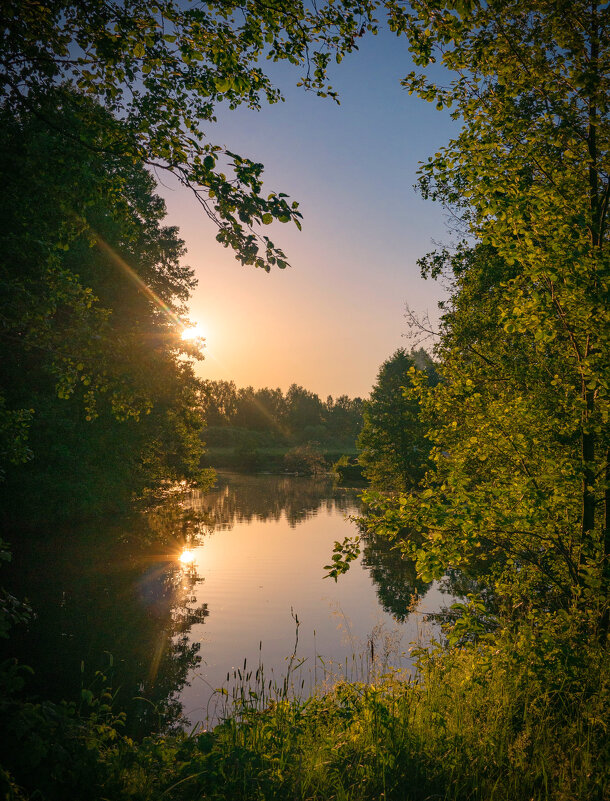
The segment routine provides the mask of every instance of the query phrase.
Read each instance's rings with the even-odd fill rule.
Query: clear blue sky
[[[360,48],[332,71],[332,85],[340,92],[341,106],[295,87],[299,75],[287,66],[272,66],[274,77],[285,93],[286,101],[257,111],[219,109],[218,123],[206,132],[210,140],[265,164],[265,190],[283,191],[300,202],[304,217],[302,233],[292,225],[276,223],[264,231],[287,253],[291,269],[268,273],[239,265],[230,253],[215,242],[215,231],[187,191],[168,184],[159,188],[168,205],[169,223],[178,225],[189,250],[187,261],[195,270],[200,283],[191,302],[191,318],[200,323],[207,336],[207,358],[197,369],[202,378],[234,379],[238,386],[278,386],[285,390],[293,381],[325,397],[329,394],[368,395],[380,365],[396,348],[406,346],[404,313],[405,301],[417,312],[434,314],[443,290],[436,283],[420,279],[416,259],[434,248],[433,241],[449,242],[445,214],[438,204],[423,201],[413,188],[418,165],[458,131],[448,114],[402,90],[399,81],[413,68],[405,41],[386,32],[360,41]]]

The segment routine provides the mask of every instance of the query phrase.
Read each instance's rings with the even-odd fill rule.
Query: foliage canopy
[[[290,203],[284,193],[262,194],[262,164],[224,149],[208,140],[208,129],[215,121],[216,107],[224,102],[232,109],[243,103],[256,110],[263,101],[274,103],[282,97],[258,62],[262,60],[290,62],[303,72],[301,84],[321,95],[337,98],[325,75],[331,57],[338,61],[355,47],[355,38],[375,28],[372,0],[353,0],[312,6],[301,1],[275,6],[259,2],[181,3],[175,0],[107,2],[100,0],[55,0],[41,4],[32,0],[11,0],[3,4],[0,67],[7,106],[13,112],[34,111],[53,127],[59,122],[43,114],[37,105],[41,96],[59,87],[93,98],[109,112],[109,116],[97,117],[95,141],[78,129],[61,126],[61,132],[68,140],[88,147],[92,154],[119,155],[174,174],[181,183],[190,188],[210,218],[218,225],[217,240],[234,249],[241,262],[269,270],[271,266],[286,267],[286,255],[265,235],[256,234],[252,226],[301,220],[297,202]]]
[[[380,510],[377,526],[396,531],[396,525],[424,532],[424,542],[404,546],[417,553],[422,576],[439,577],[449,567],[479,566],[504,603],[508,620],[520,615],[570,614],[576,624],[607,637],[610,581],[608,382],[610,362],[610,262],[608,254],[610,39],[608,6],[595,3],[498,1],[493,3],[415,2],[406,13],[400,3],[389,3],[394,30],[406,34],[416,63],[424,67],[437,57],[457,76],[449,87],[440,87],[424,75],[413,73],[404,80],[405,87],[442,107],[449,106],[464,125],[460,134],[420,169],[422,194],[445,203],[459,216],[470,240],[454,251],[434,254],[421,262],[425,272],[450,274],[455,290],[442,322],[439,369],[444,380],[432,394],[421,387],[419,395],[433,444],[433,465],[421,496],[406,496]]]
[[[175,228],[163,227],[164,204],[154,193],[154,182],[143,166],[119,156],[91,159],[86,146],[69,145],[61,133],[52,130],[35,115],[23,113],[15,118],[5,109],[2,114],[1,171],[7,187],[0,202],[3,216],[1,278],[5,303],[2,318],[3,457],[8,464],[33,460],[26,466],[9,470],[6,498],[18,498],[38,484],[38,490],[58,511],[75,512],[80,501],[113,505],[147,482],[200,476],[202,411],[199,387],[186,357],[199,355],[196,347],[180,340],[181,322],[194,281],[192,271],[180,263],[185,250]],[[80,114],[73,114],[73,104],[54,106],[55,96],[42,107],[45,115],[78,132],[85,127]],[[80,100],[86,114],[108,114],[87,100]],[[15,419],[26,421],[18,429]],[[117,194],[117,174],[122,188]]]

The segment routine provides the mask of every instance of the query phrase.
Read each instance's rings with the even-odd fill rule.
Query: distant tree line
[[[233,381],[207,381],[203,382],[202,402],[207,429],[204,434],[207,444],[211,446],[238,446],[250,443],[260,446],[287,445],[317,443],[322,446],[330,444],[354,448],[356,439],[362,427],[363,399],[342,395],[336,398],[328,396],[324,402],[317,394],[293,383],[285,394],[278,388],[255,389],[250,386],[238,389]]]

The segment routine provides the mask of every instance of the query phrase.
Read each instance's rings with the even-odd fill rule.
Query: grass
[[[405,681],[389,674],[373,684],[340,682],[333,690],[302,702],[281,700],[262,710],[246,703],[209,736],[209,757],[188,759],[189,769],[196,765],[202,769],[192,796],[186,791],[177,798],[346,800],[395,799],[418,801],[437,799],[534,799],[582,799],[603,801],[610,791],[606,727],[608,691],[607,658],[603,655],[583,673],[579,668],[570,676],[549,675],[540,659],[529,653],[531,642],[517,651],[495,653],[489,648],[456,650],[425,664],[417,681]],[[219,792],[204,765],[222,766],[223,788]]]
[[[456,648],[422,659],[420,672],[412,680],[390,672],[371,676],[371,682],[338,682],[334,687],[303,700],[291,698],[287,681],[271,688],[260,668],[253,676],[238,675],[224,721],[212,730],[148,738],[138,744],[122,736],[115,718],[98,706],[91,718],[59,722],[29,708],[29,742],[20,728],[22,746],[15,753],[31,763],[10,765],[13,799],[106,799],[110,801],[193,801],[206,798],[215,801],[440,801],[603,801],[610,797],[609,749],[607,727],[610,667],[607,651],[552,629],[544,638],[534,626],[477,647]],[[35,749],[37,730],[48,748],[52,738],[56,762],[41,757],[40,742]],[[54,767],[58,779],[53,783],[42,775]],[[64,766],[58,773],[57,754]]]

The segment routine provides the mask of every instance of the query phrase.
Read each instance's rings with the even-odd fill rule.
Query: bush
[[[327,471],[326,462],[322,453],[310,444],[294,447],[284,455],[284,467],[287,472],[295,473],[305,475],[318,475]]]
[[[342,455],[339,460],[334,463],[332,469],[339,484],[343,484],[352,482],[365,483],[366,480],[363,474],[362,468],[358,461],[357,457]]]

